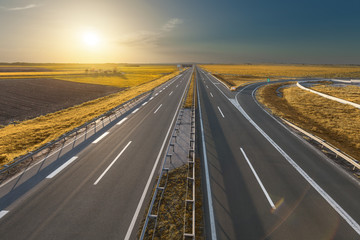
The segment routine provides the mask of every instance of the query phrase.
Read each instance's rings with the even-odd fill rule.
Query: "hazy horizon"
[[[0,25],[0,62],[9,63],[17,62],[40,63],[156,63],[177,63],[181,62],[233,64],[239,63],[294,64],[360,64],[360,33],[357,29],[360,22],[360,17],[356,10],[360,8],[360,2],[356,0],[346,0],[341,2],[330,0],[291,2],[283,0],[269,1],[253,1],[249,0],[224,2],[212,0],[185,1],[145,0],[128,1],[106,0],[102,1],[88,0],[69,1],[29,0],[0,0],[0,21],[5,24]]]

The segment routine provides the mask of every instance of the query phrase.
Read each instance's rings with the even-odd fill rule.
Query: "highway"
[[[360,239],[360,212],[359,208],[360,196],[360,187],[359,183],[338,166],[305,141],[288,130],[280,123],[264,111],[257,103],[254,98],[254,90],[263,83],[253,84],[236,92],[231,92],[210,74],[201,69],[196,69],[202,126],[201,139],[202,144],[201,155],[204,164],[203,171],[203,184],[206,227],[206,239]]]
[[[168,140],[177,115],[180,108],[181,100],[190,79],[192,69],[188,69],[179,76],[168,82],[163,88],[156,91],[132,110],[129,114],[118,119],[116,123],[110,128],[98,133],[89,140],[83,150],[70,152],[38,173],[35,177],[28,180],[38,182],[30,191],[18,198],[14,198],[6,196],[0,200],[0,228],[0,239],[23,240],[75,239],[135,239],[142,219],[151,194],[152,188],[159,169]],[[32,185],[28,181],[22,184]]]

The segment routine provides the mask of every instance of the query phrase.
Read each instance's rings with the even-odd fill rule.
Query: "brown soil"
[[[101,85],[79,83],[53,79],[0,79],[0,125],[6,125],[12,122],[25,120],[73,106],[90,100],[105,96],[123,90],[119,88]]]

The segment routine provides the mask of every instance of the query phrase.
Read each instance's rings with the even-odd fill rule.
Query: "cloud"
[[[176,26],[183,23],[183,20],[181,19],[175,18],[171,18],[173,19],[170,19],[167,23],[163,25],[162,30],[162,31],[169,32],[173,30]]]
[[[153,46],[157,46],[160,39],[164,38],[165,37],[167,33],[171,32],[176,26],[183,23],[183,20],[181,19],[176,18],[172,18],[163,25],[159,31],[140,31],[128,34],[123,36],[120,40],[120,44],[129,46],[148,47]]]
[[[0,6],[0,9],[3,9],[7,11],[16,11],[29,9],[37,7],[37,5],[35,4],[31,4],[21,7],[15,7],[11,8]]]

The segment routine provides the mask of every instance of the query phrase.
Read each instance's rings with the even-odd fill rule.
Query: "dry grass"
[[[239,86],[257,81],[266,81],[268,77],[269,79],[299,78],[305,78],[309,77],[314,78],[360,78],[360,66],[325,65],[248,65],[244,64],[242,65],[202,65],[201,67],[215,75],[222,80],[229,86]]]
[[[194,91],[195,75],[195,71],[193,71],[190,84],[189,90],[184,104],[184,108],[191,108],[191,107],[193,104]]]
[[[283,88],[279,91],[283,93],[283,97],[278,97],[275,91],[285,83],[267,85],[259,89],[257,96],[258,100],[275,114],[284,118],[290,121],[309,132],[322,138],[349,154],[355,158],[360,160],[360,110],[348,105],[342,104],[322,97],[307,91],[294,87]],[[287,83],[284,85],[289,85],[293,83]]]
[[[358,86],[347,86],[341,87],[343,86],[323,85],[318,85],[310,88],[314,90],[332,96],[339,98],[349,101],[359,104],[360,104],[360,87]]]
[[[0,129],[0,163],[3,165],[9,162],[16,157],[20,156],[41,146],[48,142],[57,138],[63,134],[79,126],[104,113],[126,101],[163,83],[178,74],[178,72],[174,72],[174,73],[164,76],[156,80],[151,81],[138,86],[131,87],[119,93],[117,93],[81,104],[70,108],[22,122],[16,125],[9,125]]]

